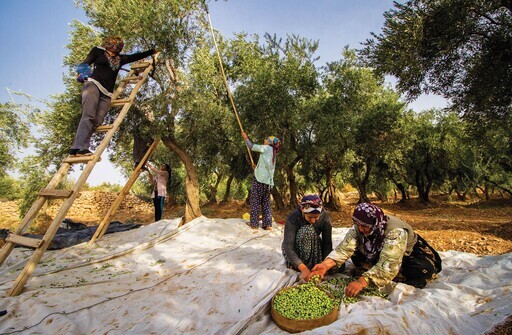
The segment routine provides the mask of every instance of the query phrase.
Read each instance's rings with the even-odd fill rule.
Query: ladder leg
[[[6,293],[10,296],[15,296],[19,294],[22,290],[24,286],[34,271],[36,266],[41,259],[44,253],[51,243],[60,225],[61,221],[63,217],[67,212],[68,208],[63,208],[66,210],[61,209],[53,221],[45,234],[43,238],[44,242],[37,248],[32,255],[22,271],[16,280],[14,286]]]
[[[107,230],[111,219],[118,209],[122,202],[137,179],[140,174],[142,165],[147,161],[159,144],[160,140],[159,139],[153,141],[153,142],[144,155],[141,161],[132,174],[114,202],[109,209],[107,213],[101,222],[95,233],[89,242],[89,244],[93,244],[95,240],[103,237]]]
[[[45,203],[47,198],[39,196],[28,211],[19,225],[16,230],[16,234],[22,235],[29,226],[33,220],[37,215]],[[47,188],[55,188],[60,182],[69,169],[71,165],[67,163],[63,163],[57,172],[49,183],[48,182]],[[14,248],[15,244],[10,242],[7,242],[0,251],[0,266],[3,264]]]

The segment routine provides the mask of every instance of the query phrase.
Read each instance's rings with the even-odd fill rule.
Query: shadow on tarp
[[[88,241],[91,239],[98,227],[99,226],[88,226],[82,223],[78,223],[66,218],[62,223],[47,250],[54,250],[66,248],[78,244]],[[143,225],[139,224],[127,224],[117,221],[112,221],[107,229],[106,234],[126,231],[138,228]],[[23,236],[32,238],[41,239],[45,235],[25,234]],[[0,233],[2,239],[4,239],[8,236],[9,231],[3,228]],[[25,246],[16,246],[20,248]]]

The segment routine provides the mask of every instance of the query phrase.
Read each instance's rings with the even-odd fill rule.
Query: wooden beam
[[[130,104],[132,103],[131,99],[120,99],[116,100],[111,100],[111,106],[119,106],[123,105]]]
[[[38,194],[40,196],[46,196],[46,197],[58,199],[69,198],[73,192],[72,190],[63,190],[49,189],[45,188],[47,189],[41,189]]]
[[[95,132],[106,132],[114,127],[112,126],[114,125],[102,125],[98,127],[96,127]]]
[[[44,244],[44,240],[26,237],[20,235],[16,235],[12,233],[6,238],[6,242],[10,242],[15,244],[29,247],[34,248],[38,248],[43,242]]]
[[[140,62],[133,64],[131,67],[132,70],[139,70],[147,68],[147,67],[152,64],[149,62]]]
[[[141,76],[129,76],[131,77],[126,77],[121,80],[121,82],[135,82],[141,79]]]
[[[91,155],[87,156],[69,156],[65,159],[62,161],[65,163],[73,164],[80,163],[87,163],[95,159],[95,155]],[[99,157],[97,161],[101,161],[101,157]]]

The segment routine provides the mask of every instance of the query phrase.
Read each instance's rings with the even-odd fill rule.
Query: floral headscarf
[[[105,56],[106,56],[109,62],[111,69],[115,71],[115,70],[119,69],[120,65],[120,58],[119,54],[122,50],[124,46],[124,42],[121,38],[116,36],[108,37],[103,41],[102,47],[109,51],[113,52],[116,55],[112,56],[107,52],[105,52]]]
[[[272,162],[275,163],[275,159],[277,152],[279,152],[281,148],[281,142],[277,137],[273,136],[268,136],[266,139],[270,146],[272,146],[273,150],[273,153]]]
[[[356,207],[353,214],[353,220],[355,223],[363,226],[372,228],[372,230],[368,236],[361,234],[361,243],[363,247],[363,253],[371,264],[377,263],[381,251],[383,247],[387,222],[387,218],[379,207],[369,203],[359,203]]]
[[[311,194],[303,197],[300,203],[299,209],[304,213],[313,214],[319,214],[322,212],[323,208],[323,203],[319,196],[315,194]]]

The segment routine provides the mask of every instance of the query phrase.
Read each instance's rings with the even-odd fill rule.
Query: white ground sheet
[[[5,296],[32,251],[16,247],[0,270],[0,310],[7,310],[7,315],[0,317],[0,334],[277,334],[287,334],[272,322],[269,311],[269,301],[279,289],[294,284],[298,278],[297,272],[285,268],[281,252],[283,225],[274,224],[274,231],[250,230],[241,219],[211,219],[201,217],[177,229],[178,220],[164,220],[130,231],[106,235],[92,247],[85,243],[61,250],[47,251],[21,294],[15,297]],[[421,290],[399,283],[390,296],[390,301],[379,298],[369,298],[340,309],[338,320],[330,325],[310,331],[304,334],[481,334],[512,314],[512,253],[499,256],[478,257],[472,254],[451,251],[441,253],[444,268],[437,280]],[[346,227],[333,230],[333,241],[336,246],[346,232]]]

